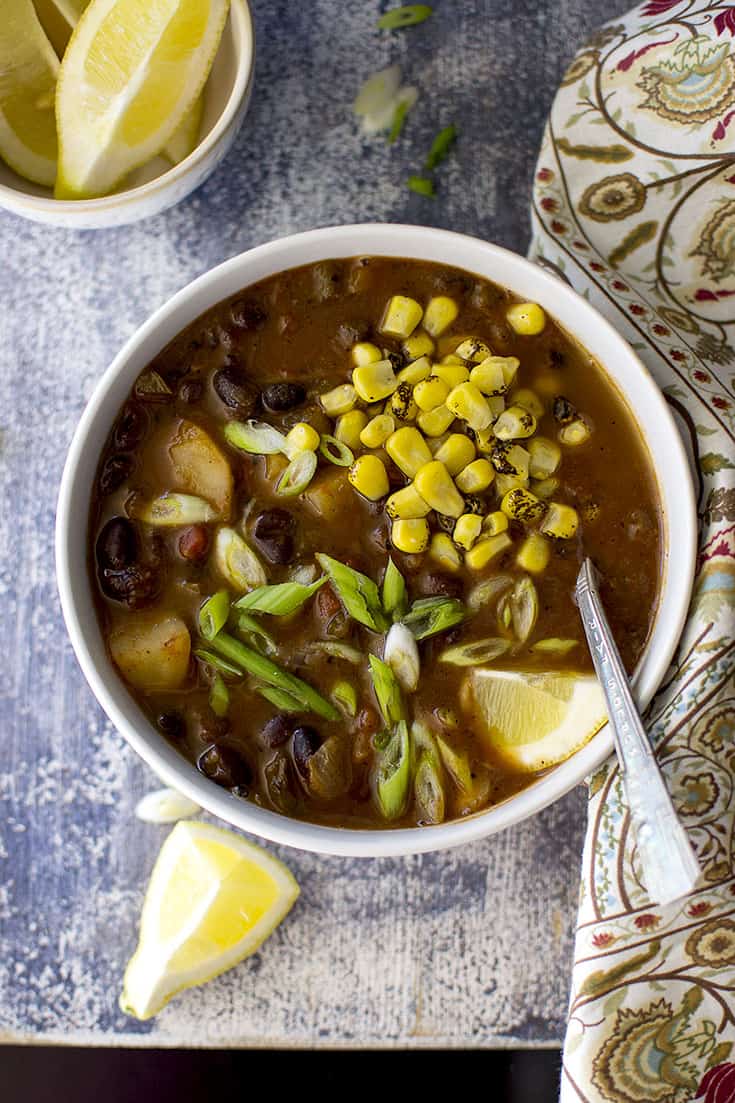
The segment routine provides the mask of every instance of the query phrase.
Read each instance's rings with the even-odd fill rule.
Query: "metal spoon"
[[[696,887],[701,871],[685,830],[678,817],[649,739],[630,691],[628,679],[603,608],[597,585],[598,574],[591,560],[586,557],[577,578],[576,597],[593,662],[607,703],[609,721],[612,728],[628,806],[635,829],[640,859],[646,886],[652,903],[664,905],[683,897]]]

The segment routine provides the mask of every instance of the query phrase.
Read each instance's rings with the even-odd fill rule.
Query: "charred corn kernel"
[[[416,519],[425,517],[430,511],[430,507],[421,496],[412,483],[407,486],[391,494],[386,503],[386,511],[391,519],[397,520],[402,519]]]
[[[492,445],[491,461],[496,470],[501,474],[527,480],[529,475],[530,461],[530,453],[521,445],[496,440]]]
[[[494,422],[493,429],[495,436],[502,441],[522,439],[532,436],[536,428],[536,420],[533,414],[522,406],[514,405],[504,410]]]
[[[360,445],[360,435],[368,422],[368,416],[363,410],[355,409],[338,417],[335,426],[334,435],[336,439],[354,451]]]
[[[467,464],[456,476],[456,485],[463,494],[472,494],[481,493],[489,487],[495,476],[495,471],[488,459],[478,458]]]
[[[492,355],[490,348],[482,341],[478,338],[474,337],[470,337],[461,342],[455,350],[456,355],[465,361],[469,361],[478,364],[487,358]]]
[[[453,362],[449,363],[444,361],[439,364],[434,364],[432,370],[432,376],[438,377],[445,382],[450,389],[455,387],[469,380],[470,374],[468,368],[456,357],[457,363]]]
[[[414,386],[431,375],[432,365],[427,356],[422,356],[399,371],[397,378],[400,382],[405,382]]]
[[[400,382],[390,399],[390,412],[398,422],[415,421],[418,412],[418,408],[413,397],[413,388],[408,382]]]
[[[450,389],[446,382],[438,377],[434,376],[420,382],[415,386],[413,394],[415,402],[421,411],[427,412],[444,405]]]
[[[428,333],[422,332],[414,334],[402,343],[401,348],[404,355],[409,362],[415,361],[421,358],[431,356],[435,349],[435,345]]]
[[[352,375],[352,381],[357,394],[364,402],[371,403],[376,402],[386,398],[394,392],[398,385],[391,361],[386,359],[354,368]]]
[[[575,535],[580,521],[576,510],[570,506],[552,501],[548,506],[548,510],[540,526],[541,533],[561,539],[570,539]]]
[[[544,311],[538,304],[526,302],[512,305],[506,313],[506,319],[516,333],[520,335],[537,335],[544,329],[546,319]]]
[[[438,337],[453,323],[458,314],[458,306],[454,300],[446,296],[436,296],[429,299],[424,316],[424,327],[432,337]]]
[[[544,437],[536,436],[527,444],[530,457],[529,464],[529,473],[532,478],[542,480],[554,474],[561,461],[561,450],[555,442]]]
[[[459,570],[461,566],[461,557],[450,536],[444,532],[434,533],[431,539],[429,554],[432,559],[446,569],[454,571]]]
[[[365,447],[372,448],[380,448],[395,429],[395,420],[390,414],[380,414],[370,419],[360,432],[360,441]]]
[[[510,491],[516,489],[528,489],[529,484],[529,480],[523,477],[506,474],[497,474],[495,482],[495,488],[501,499]]]
[[[302,451],[315,451],[319,448],[320,440],[320,435],[312,426],[304,422],[299,422],[294,425],[288,433],[286,437],[287,444],[289,451],[289,455]]]
[[[497,510],[487,514],[482,523],[482,532],[488,536],[494,536],[507,531],[509,524],[508,516],[501,510]]]
[[[450,474],[453,478],[474,459],[476,450],[472,440],[466,435],[459,433],[452,433],[434,454],[434,458],[444,464]]]
[[[415,476],[416,488],[423,499],[437,512],[456,519],[464,512],[464,502],[444,464],[436,459],[423,465],[417,472]]]
[[[583,518],[586,523],[591,523],[597,520],[601,514],[602,510],[600,505],[593,501],[588,501],[582,508],[582,514]]]
[[[453,388],[446,399],[446,405],[455,415],[468,423],[472,429],[479,431],[488,427],[493,420],[490,408],[485,398],[474,384],[467,382]]]
[[[348,474],[349,481],[356,491],[371,501],[376,501],[386,496],[389,491],[389,481],[385,466],[378,456],[370,454],[364,454],[355,461],[350,468]]]
[[[355,406],[357,399],[357,393],[354,386],[348,383],[339,385],[320,396],[319,401],[326,414],[333,418],[350,411]]]
[[[353,365],[358,366],[364,366],[368,364],[377,362],[383,359],[383,355],[380,349],[374,344],[367,342],[359,342],[352,347],[351,354]]]
[[[422,432],[429,438],[435,438],[443,435],[455,419],[454,414],[444,405],[430,411],[418,413],[417,423]]]
[[[424,552],[429,544],[430,534],[429,525],[425,519],[402,519],[392,522],[390,538],[392,545],[398,550],[407,554],[418,554]]]
[[[516,559],[517,566],[530,573],[541,573],[548,564],[550,556],[550,546],[548,540],[543,536],[537,533],[532,533],[526,538],[518,552]]]
[[[513,392],[511,398],[513,405],[517,405],[523,407],[531,413],[536,419],[540,419],[543,415],[545,411],[545,407],[536,393],[529,388],[521,388]]]
[[[544,503],[528,490],[521,488],[514,488],[505,493],[501,501],[501,510],[512,519],[524,522],[528,522],[536,519],[544,513],[546,509]]]
[[[519,360],[515,357],[490,356],[471,369],[470,379],[485,395],[501,395],[507,390],[514,378],[519,366]]]
[[[420,468],[431,461],[431,454],[425,440],[417,429],[413,427],[402,427],[390,435],[385,443],[386,451],[402,472],[412,478],[416,475]]]
[[[491,425],[481,431],[473,431],[474,441],[477,451],[484,454],[490,454],[496,442]]]
[[[409,297],[397,295],[389,299],[380,328],[381,333],[405,339],[410,337],[416,327],[421,321],[423,314],[423,310],[419,303]]]
[[[540,498],[546,500],[552,498],[557,491],[560,485],[560,481],[555,475],[545,479],[532,481],[531,490]]]
[[[482,518],[476,514],[472,513],[465,513],[458,518],[455,525],[452,538],[454,543],[466,551],[469,551],[480,535],[482,527]]]
[[[472,570],[482,570],[495,558],[512,545],[512,541],[507,532],[502,532],[496,535],[480,538],[465,555],[465,565]]]
[[[486,504],[480,495],[469,495],[465,496],[465,512],[476,514],[482,518],[485,514]]]
[[[589,438],[591,434],[590,428],[583,420],[578,418],[561,428],[558,434],[558,438],[564,445],[576,446],[585,443]]]

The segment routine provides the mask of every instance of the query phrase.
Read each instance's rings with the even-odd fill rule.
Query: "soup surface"
[[[272,276],[215,306],[181,333],[140,376],[112,431],[101,462],[90,516],[90,558],[101,625],[113,661],[151,722],[210,778],[246,799],[287,815],[345,827],[413,826],[456,818],[502,801],[569,754],[599,728],[605,714],[572,592],[581,560],[589,554],[602,574],[602,596],[626,666],[632,670],[646,642],[656,603],[661,547],[659,504],[647,454],[625,405],[595,362],[534,304],[524,304],[499,286],[455,268],[405,259],[365,257],[321,262]]]

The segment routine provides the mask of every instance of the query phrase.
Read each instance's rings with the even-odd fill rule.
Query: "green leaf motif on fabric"
[[[655,938],[643,952],[628,959],[608,970],[596,970],[587,977],[579,990],[579,996],[585,996],[596,998],[611,990],[619,981],[656,957],[661,950],[661,941]]]
[[[659,225],[657,221],[644,221],[628,233],[614,250],[610,254],[608,259],[611,266],[615,268],[633,252],[654,238]]]
[[[706,453],[700,457],[700,468],[704,475],[714,474],[724,469],[735,469],[735,464],[726,457],[720,453]]]
[[[588,793],[589,799],[592,799],[601,789],[608,775],[609,768],[608,764],[603,764],[591,777],[589,781]]]
[[[633,153],[629,147],[621,144],[614,144],[606,146],[595,146],[583,144],[574,145],[565,138],[559,138],[556,146],[569,156],[584,160],[592,160],[603,163],[620,163],[633,158]]]

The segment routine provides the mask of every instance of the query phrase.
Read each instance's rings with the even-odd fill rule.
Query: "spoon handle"
[[[606,701],[630,813],[635,827],[638,850],[646,887],[653,903],[664,905],[683,897],[696,886],[700,876],[700,867],[685,830],[679,819],[630,690],[628,679],[604,612],[597,585],[597,571],[588,557],[584,562],[577,578],[576,597],[591,655]]]

